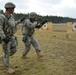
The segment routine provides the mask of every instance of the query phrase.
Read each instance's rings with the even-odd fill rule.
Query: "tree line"
[[[50,22],[57,23],[64,23],[71,22],[75,22],[76,20],[75,18],[64,17],[58,16],[47,16],[49,15],[45,16],[38,15],[38,17],[42,18],[43,20],[46,19]],[[19,20],[18,19],[23,17],[28,18],[29,13],[25,14],[21,13],[15,13],[14,16],[15,16],[15,20]]]

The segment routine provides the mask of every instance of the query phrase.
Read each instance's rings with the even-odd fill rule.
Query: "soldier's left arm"
[[[15,24],[16,26],[22,22],[20,20],[16,20],[18,21],[15,21]]]
[[[23,22],[25,19],[25,17],[22,17],[22,18],[16,21],[15,22],[16,27],[18,24],[23,23]]]

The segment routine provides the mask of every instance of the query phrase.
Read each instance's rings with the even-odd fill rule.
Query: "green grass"
[[[18,49],[17,53],[10,58],[10,62],[12,67],[13,68],[17,71],[12,75],[76,75],[76,42],[75,37],[76,39],[76,34],[74,31],[73,35],[72,33],[70,34],[71,36],[72,34],[71,39],[67,39],[66,36],[66,32],[55,32],[51,33],[45,30],[45,31],[40,30],[36,30],[35,34],[34,34],[36,39],[37,39],[39,43],[42,50],[42,52],[41,53],[46,55],[43,58],[39,59],[38,59],[34,48],[32,47],[29,53],[28,54],[29,59],[23,59],[21,58],[22,52],[24,48],[24,45],[22,41],[21,31],[18,30],[16,34],[16,35],[18,38],[19,43],[18,48]],[[0,62],[0,75],[9,75],[1,62],[1,59]],[[3,54],[1,46],[0,47],[0,55],[2,55]],[[73,36],[74,34],[74,38]]]

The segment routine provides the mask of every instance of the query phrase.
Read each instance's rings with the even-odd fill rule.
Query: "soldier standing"
[[[10,67],[9,58],[11,56],[16,53],[17,49],[17,45],[18,45],[17,39],[14,35],[16,31],[16,26],[17,28],[16,24],[17,25],[23,21],[25,19],[23,18],[17,21],[16,22],[13,16],[15,6],[16,8],[15,4],[11,3],[13,2],[8,2],[5,4],[5,8],[6,10],[5,15],[1,14],[0,15],[0,36],[2,40],[2,46],[4,53],[3,58],[2,56],[4,66],[5,66],[10,74],[14,73],[16,71],[14,70]]]
[[[44,23],[45,25],[46,21],[42,21],[38,22],[37,19],[37,14],[35,12],[31,12],[29,15],[29,18],[24,20],[22,28],[22,39],[24,43],[25,47],[24,52],[23,50],[22,58],[27,58],[27,55],[31,47],[32,44],[35,49],[38,57],[39,58],[43,57],[43,55],[41,55],[40,51],[41,53],[41,50],[37,40],[35,38],[33,34],[34,34],[35,28],[41,28],[43,25]]]

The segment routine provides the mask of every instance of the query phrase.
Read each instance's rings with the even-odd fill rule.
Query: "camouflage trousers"
[[[25,37],[26,39],[26,41],[23,41],[25,46],[25,48],[23,52],[23,56],[26,56],[30,50],[31,46],[31,45],[35,48],[36,52],[36,53],[41,51],[40,47],[37,40],[33,37],[35,36],[29,36]],[[24,38],[23,37],[23,39],[24,39]]]
[[[15,36],[11,36],[10,38],[10,42],[7,44],[4,42],[2,42],[2,45],[4,53],[3,59],[3,63],[6,68],[10,67],[9,61],[9,57],[15,54],[17,50],[17,48],[18,42],[16,37]]]

